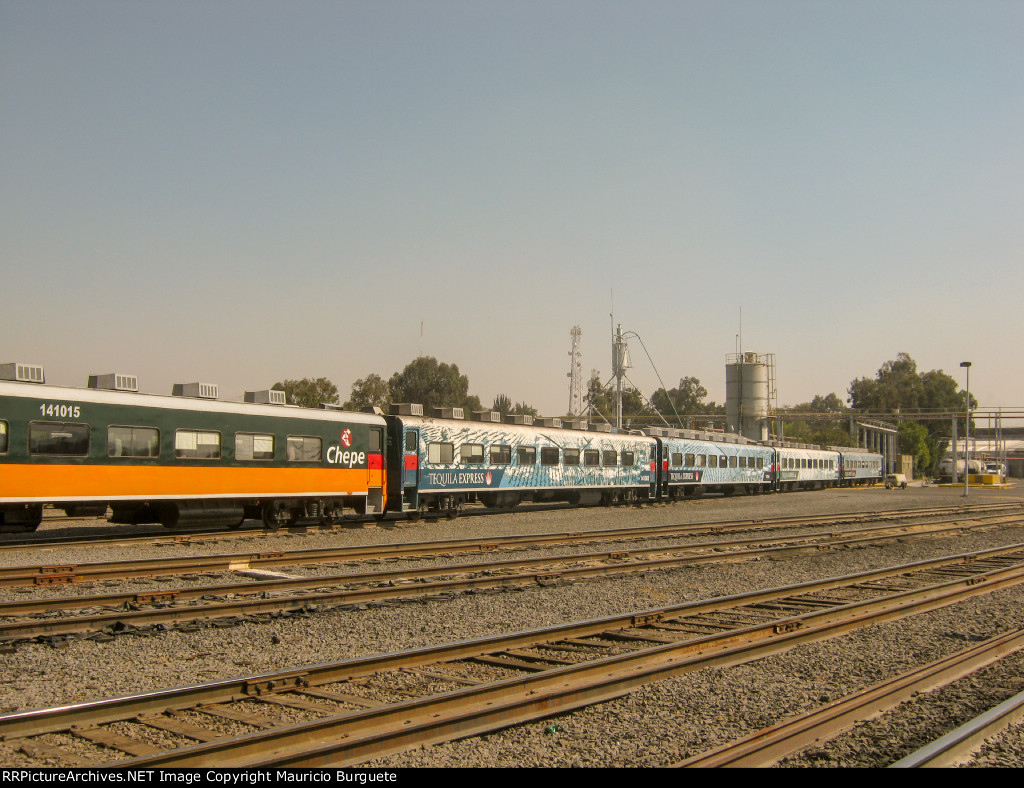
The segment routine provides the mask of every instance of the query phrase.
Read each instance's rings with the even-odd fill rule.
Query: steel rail
[[[872,686],[808,713],[757,731],[731,742],[676,763],[674,767],[693,768],[743,768],[766,767],[813,744],[832,738],[861,722],[890,709],[918,694],[943,686],[983,668],[1024,647],[1024,629],[991,638],[979,644]]]
[[[606,560],[622,560],[669,553],[676,555],[703,554],[713,550],[724,561],[723,550],[752,557],[770,546],[814,544],[819,550],[823,545],[843,547],[847,541],[890,536],[927,538],[972,530],[1024,524],[1024,517],[1013,515],[997,515],[988,519],[961,521],[950,523],[889,524],[838,532],[814,533],[786,536],[689,544],[671,544],[652,547],[502,560],[430,567],[410,568],[274,579],[268,576],[256,582],[225,583],[164,589],[53,597],[28,601],[0,602],[0,619],[44,613],[58,608],[63,612],[73,609],[126,605],[182,603],[212,596],[264,594],[277,591],[309,590],[332,585],[363,585],[401,580],[415,582],[427,577],[491,571],[503,571],[541,565]],[[232,572],[249,570],[250,565],[242,562],[230,567]]]
[[[979,593],[1016,582],[1007,573],[1024,572],[1024,543],[1015,557],[1000,548],[780,587],[516,633],[311,666],[114,699],[69,704],[55,708],[18,712],[0,717],[0,740],[9,741],[57,731],[84,731],[106,723],[161,714],[169,709],[210,709],[212,705],[259,698],[292,690],[309,693],[316,687],[368,677],[386,671],[407,671],[494,654],[507,656],[532,647],[571,650],[579,647],[558,645],[597,637],[598,641],[581,641],[598,649],[602,640],[617,640],[621,632],[628,642],[681,644],[690,649],[720,648],[748,637],[750,631],[769,638],[810,632],[811,616],[824,617],[837,610],[853,610],[855,605],[832,597],[838,588],[873,597],[891,616],[896,599],[922,590],[893,593],[893,588],[909,582],[907,578],[938,573],[943,588]],[[707,618],[725,611],[749,611],[760,624],[752,627],[719,622],[719,635],[693,638],[693,632],[708,632]],[[945,573],[954,565],[971,575],[950,580]],[[820,609],[828,592],[833,611]],[[695,621],[696,630],[678,623]],[[794,610],[810,612],[803,616],[791,614]]]
[[[755,519],[623,528],[584,532],[579,531],[499,537],[476,537],[464,539],[407,543],[362,545],[292,551],[273,550],[205,556],[145,559],[126,561],[78,563],[71,562],[0,568],[0,587],[73,583],[89,580],[120,579],[158,574],[190,574],[256,566],[283,566],[304,563],[316,563],[416,556],[443,552],[472,551],[489,552],[508,547],[651,537],[684,534],[697,535],[734,530],[766,529],[885,519],[900,519],[965,515],[1024,508],[1024,502],[993,507],[941,507],[919,510],[893,510],[881,512]]]
[[[253,537],[343,531],[351,527],[361,528],[366,525],[374,525],[379,522],[370,518],[363,520],[348,520],[339,524],[306,523],[287,527],[276,532],[267,530],[264,526],[224,530],[207,527],[165,529],[139,533],[117,532],[125,526],[104,522],[103,528],[110,532],[91,536],[54,536],[41,531],[30,534],[0,533],[0,553],[51,547],[90,547],[132,544],[187,544],[191,542],[225,541]],[[904,509],[859,513],[864,517],[876,517],[905,512],[921,511],[948,512],[966,508],[986,509],[1021,505],[1010,502],[990,503],[983,504],[959,504],[910,510]],[[518,509],[516,513],[546,512],[578,508],[559,505],[539,504]],[[84,522],[86,518],[43,517],[45,522]],[[483,509],[479,511],[463,511],[463,517],[487,516],[495,512]],[[385,521],[385,527],[402,527],[410,523],[404,520]],[[782,523],[794,517],[765,518],[764,523],[776,520]],[[762,522],[755,519],[749,522]]]
[[[890,768],[942,768],[955,766],[965,762],[990,739],[997,735],[1006,728],[1024,719],[1024,691],[1012,697],[967,723],[908,756],[890,765]]]
[[[0,602],[0,618],[28,614],[42,609],[62,611],[60,618],[34,618],[0,622],[0,643],[39,637],[58,637],[93,632],[131,631],[146,626],[180,625],[187,622],[274,613],[309,612],[323,606],[335,607],[485,589],[498,589],[664,569],[695,564],[737,562],[767,557],[776,558],[872,544],[895,538],[929,538],[972,527],[962,524],[949,525],[883,526],[838,536],[830,534],[816,540],[813,536],[801,536],[798,544],[722,551],[724,543],[712,543],[668,549],[664,547],[534,558],[530,559],[331,576],[160,591],[137,592],[126,595],[104,595],[73,598],[60,597],[38,602]],[[102,613],[69,617],[63,612],[78,607],[94,607],[102,605],[161,605],[142,609],[121,609]],[[993,520],[976,521],[975,528],[1021,521],[1016,516],[1003,515]],[[267,593],[306,589],[306,594],[274,598],[266,597]],[[344,588],[328,591],[318,590],[335,585],[366,585],[377,583],[373,588]],[[508,574],[494,573],[538,566],[540,570]],[[228,590],[245,598],[223,600]],[[427,578],[442,575],[448,579],[430,582]],[[886,536],[871,531],[900,532]],[[625,558],[646,558],[625,564]],[[595,560],[619,562],[592,565]],[[381,587],[401,579],[406,583]],[[787,541],[784,537],[759,542]],[[909,533],[914,527],[922,532]]]
[[[562,666],[469,688],[236,737],[197,744],[149,756],[135,757],[108,765],[127,768],[227,766],[343,767],[419,745],[475,734],[613,699],[645,684],[709,666],[735,665],[789,649],[796,645],[832,637],[860,627],[942,607],[973,596],[1024,582],[1024,564],[970,578],[950,581],[921,590],[893,593],[868,602],[855,603],[685,642],[652,646],[633,653],[609,656],[582,664]]]

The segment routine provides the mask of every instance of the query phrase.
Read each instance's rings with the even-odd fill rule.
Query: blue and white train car
[[[778,491],[788,491],[800,489],[818,489],[837,486],[840,481],[840,456],[837,451],[815,448],[806,448],[781,446],[776,449],[777,459],[776,483]]]
[[[841,478],[843,486],[850,486],[880,483],[884,475],[882,455],[864,450],[852,449],[841,449],[840,454],[840,462]]]
[[[401,473],[391,473],[390,509],[415,516],[431,512],[455,518],[464,504],[475,500],[489,507],[511,508],[523,501],[563,501],[575,504],[604,504],[655,499],[658,491],[655,471],[656,441],[643,435],[624,435],[564,428],[556,418],[541,424],[512,424],[496,421],[497,413],[473,414],[478,420],[465,421],[461,409],[451,409],[439,417],[424,417],[420,406],[396,405],[388,417],[388,453],[390,468],[401,468]]]
[[[675,500],[685,496],[699,497],[705,492],[719,492],[728,496],[739,490],[754,493],[771,491],[773,483],[772,467],[774,453],[771,448],[753,443],[741,443],[702,439],[692,434],[665,430],[649,430],[657,442],[658,450],[657,466],[660,470],[659,498]]]

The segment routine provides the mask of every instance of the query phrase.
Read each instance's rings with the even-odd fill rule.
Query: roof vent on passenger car
[[[505,418],[505,423],[516,425],[533,425],[533,418],[531,415],[521,414],[508,414]]]
[[[589,423],[589,430],[595,432],[611,433],[612,429],[610,424],[606,423]]]
[[[138,376],[114,373],[101,375],[90,375],[88,379],[88,388],[119,391],[138,392]]]
[[[567,419],[563,421],[563,427],[576,430],[587,430],[588,424],[586,418]]]
[[[562,428],[562,419],[555,417],[541,417],[539,418],[535,418],[533,422],[534,426],[550,428]]]
[[[501,413],[498,411],[483,410],[481,411],[472,411],[471,416],[471,420],[476,421],[494,423],[501,423]]]
[[[44,370],[42,365],[19,363],[12,363],[0,364],[0,380],[37,383],[41,384],[45,382]]]
[[[432,410],[434,417],[438,418],[458,420],[465,420],[464,409],[462,408],[450,408],[434,407]]]
[[[272,389],[267,390],[253,391],[245,391],[243,400],[247,403],[278,405],[286,405],[286,392],[282,390]]]
[[[419,416],[423,416],[423,406],[418,403],[392,403],[390,410],[390,415]]]
[[[196,382],[185,384],[174,384],[172,388],[172,395],[182,397],[209,399],[214,400],[218,398],[218,386],[214,384]]]

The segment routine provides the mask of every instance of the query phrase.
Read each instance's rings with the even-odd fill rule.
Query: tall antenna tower
[[[569,391],[569,405],[567,415],[572,416],[582,415],[583,406],[583,386],[581,364],[580,340],[582,332],[580,327],[576,324],[570,332],[571,340],[571,349],[569,353],[571,360],[570,372],[566,375],[570,378]]]

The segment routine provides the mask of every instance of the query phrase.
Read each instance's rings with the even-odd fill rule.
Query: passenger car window
[[[221,436],[219,432],[180,429],[175,432],[175,446],[174,457],[180,459],[221,459]]]
[[[511,464],[511,447],[507,445],[493,445],[490,449],[490,460],[491,464]]]
[[[434,464],[450,464],[454,462],[454,444],[449,442],[433,442],[428,445],[428,462]]]
[[[51,422],[29,422],[29,453],[34,455],[73,456],[88,456],[91,431],[88,424]]]
[[[158,457],[160,452],[159,439],[159,432],[156,428],[121,426],[112,426],[108,428],[107,441],[107,456],[113,457],[153,458]]]
[[[536,447],[517,447],[517,457],[519,464],[526,465],[532,465],[536,464]]]
[[[563,461],[565,466],[579,466],[580,462],[580,451],[577,449],[567,449],[569,448],[563,450]]]
[[[463,444],[460,448],[460,454],[461,462],[465,464],[482,464],[484,460],[483,444]]]
[[[541,464],[547,466],[555,466],[559,464],[559,449],[556,447],[541,447]]]
[[[270,461],[274,459],[274,436],[270,434],[236,433],[235,438],[235,459],[246,461],[257,460]]]
[[[286,445],[287,461],[292,462],[304,461],[309,462],[319,462],[322,458],[322,438],[313,436],[287,436]]]

